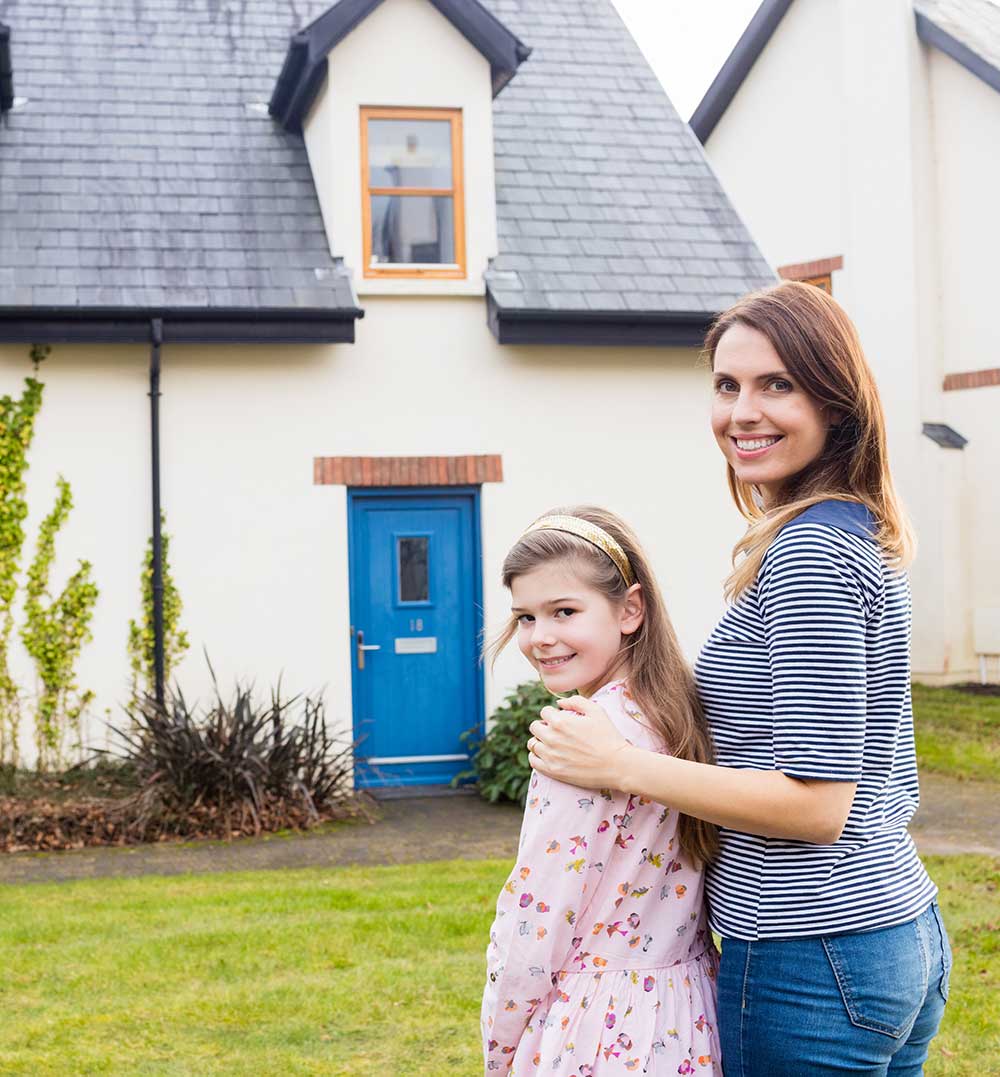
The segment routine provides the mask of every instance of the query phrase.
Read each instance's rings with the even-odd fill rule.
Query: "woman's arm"
[[[802,840],[818,844],[830,844],[840,836],[851,808],[857,782],[797,779],[776,771],[744,770],[692,762],[633,747],[617,730],[598,705],[582,697],[558,700],[561,709],[545,707],[541,719],[531,724],[530,759],[533,768],[559,780],[592,789],[611,788],[637,793],[692,816],[735,830],[772,837]]]

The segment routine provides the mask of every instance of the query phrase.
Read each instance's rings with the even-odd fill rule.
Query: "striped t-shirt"
[[[826,935],[898,925],[921,914],[937,891],[924,869],[906,828],[919,801],[910,692],[910,596],[906,575],[889,569],[872,537],[874,523],[866,507],[856,503],[825,501],[809,508],[782,529],[764,555],[756,583],[730,606],[698,657],[695,674],[721,766],[779,771],[796,778],[859,783],[843,834],[831,845],[764,837],[722,828],[720,856],[706,873],[711,927],[723,936],[745,940]]]

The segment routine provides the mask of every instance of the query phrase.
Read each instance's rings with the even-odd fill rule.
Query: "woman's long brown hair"
[[[647,558],[632,530],[612,512],[589,505],[553,509],[544,515],[568,515],[594,523],[614,537],[626,555],[644,597],[644,620],[636,632],[625,638],[623,653],[616,658],[614,666],[627,659],[627,686],[649,728],[661,738],[666,748],[676,757],[709,764],[715,760],[708,726],[702,711],[693,677],[684,659],[659,588]],[[502,581],[508,589],[515,579],[547,563],[567,562],[586,582],[615,605],[624,601],[628,586],[610,556],[583,539],[561,531],[545,530],[526,533],[513,547],[503,562]],[[684,852],[698,864],[711,860],[718,850],[718,835],[715,825],[680,813],[677,832]],[[517,632],[517,621],[514,617],[490,645],[487,654],[493,661]]]
[[[880,397],[854,325],[839,304],[821,288],[798,282],[786,282],[744,297],[717,318],[706,336],[705,351],[713,368],[717,346],[728,329],[738,324],[750,327],[768,338],[790,375],[831,420],[826,443],[820,457],[785,483],[774,502],[764,508],[751,485],[738,479],[731,465],[727,465],[729,487],[735,504],[748,523],[747,531],[733,549],[733,571],[725,582],[726,597],[734,601],[755,582],[765,552],[783,526],[813,504],[830,499],[858,502],[869,508],[877,528],[874,536],[890,566],[903,568],[913,560],[915,543],[910,524],[897,494],[889,470],[884,415]]]

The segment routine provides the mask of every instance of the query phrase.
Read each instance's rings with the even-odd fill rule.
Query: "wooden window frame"
[[[777,268],[778,276],[784,280],[792,280],[812,285],[820,288],[833,295],[832,273],[843,268],[843,256],[839,256],[817,259],[812,261],[781,266]]]
[[[832,274],[825,274],[815,276],[800,278],[801,282],[821,289],[832,295]]]
[[[368,279],[467,279],[465,236],[462,109],[362,106],[360,111],[363,253],[363,277]],[[448,120],[451,126],[452,188],[426,188],[418,187],[390,188],[369,186],[368,123],[369,119],[385,119]],[[371,200],[372,195],[443,196],[452,197],[455,263],[443,264],[397,263],[372,265]]]

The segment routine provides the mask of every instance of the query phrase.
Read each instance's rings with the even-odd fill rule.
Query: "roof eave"
[[[291,37],[288,51],[269,103],[269,113],[289,131],[299,132],[327,72],[327,57],[330,51],[378,6],[383,0],[341,0],[303,30]],[[532,51],[476,0],[429,0],[490,63],[493,97],[497,95],[516,73],[519,66]]]
[[[953,59],[975,76],[1000,93],[1000,70],[976,52],[949,33],[927,16],[919,11],[915,11],[916,32],[920,40],[929,46],[935,47]]]
[[[762,0],[761,4],[689,120],[689,125],[700,142],[704,144],[724,114],[791,5],[792,0]]]
[[[75,343],[144,343],[150,341],[150,322],[158,317],[163,323],[164,343],[207,344],[315,344],[354,343],[355,337],[354,322],[365,314],[360,308],[322,309],[311,308],[291,309],[124,308],[0,307],[0,343]]]
[[[701,347],[707,331],[717,314],[708,312],[656,311],[515,309],[500,307],[491,293],[487,291],[487,318],[489,326],[498,342],[504,345],[588,346],[615,347]]]

